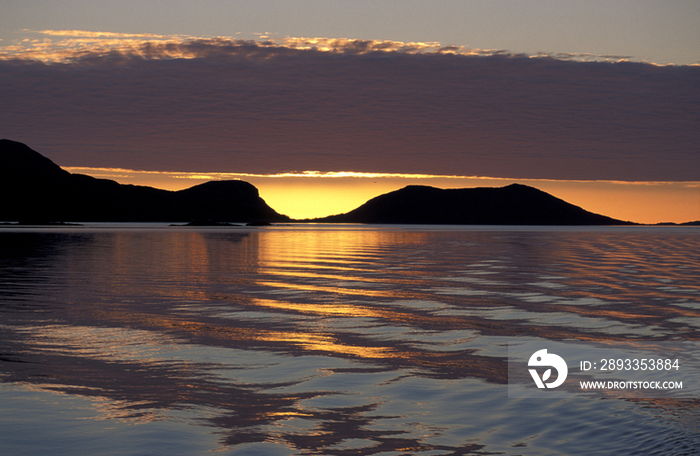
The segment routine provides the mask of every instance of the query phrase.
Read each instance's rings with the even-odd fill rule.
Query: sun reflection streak
[[[29,390],[80,396],[93,402],[98,419],[117,419],[131,424],[156,421],[205,422],[221,440],[222,452],[244,444],[277,441],[291,451],[352,452],[353,438],[368,455],[381,449],[422,452],[438,449],[461,455],[455,448],[432,446],[432,436],[443,436],[444,408],[464,399],[462,385],[475,389],[467,405],[481,411],[478,394],[495,395],[507,380],[502,344],[509,338],[607,340],[698,338],[691,322],[677,322],[676,317],[698,318],[700,290],[696,279],[697,233],[658,235],[659,230],[483,230],[383,229],[364,227],[321,229],[269,227],[238,233],[233,230],[166,229],[85,233],[81,227],[51,233],[51,250],[39,259],[33,247],[2,271],[29,270],[42,277],[26,283],[18,276],[3,284],[11,299],[48,302],[50,313],[19,312],[0,324],[6,380]],[[437,408],[435,421],[423,419],[432,403]],[[453,393],[433,403],[429,393]],[[39,293],[32,299],[24,295],[30,285]],[[409,434],[417,420],[424,426]],[[409,405],[403,402],[413,387]],[[45,284],[49,269],[54,276]]]

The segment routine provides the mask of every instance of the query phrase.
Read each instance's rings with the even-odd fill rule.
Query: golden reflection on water
[[[102,296],[122,296],[121,301],[111,303],[118,311],[88,303],[74,307],[73,311],[86,312],[100,321],[129,321],[133,325],[162,330],[185,329],[191,333],[216,333],[231,341],[277,343],[298,350],[316,351],[374,359],[404,358],[404,364],[425,365],[416,359],[432,358],[430,350],[422,345],[419,356],[415,350],[405,350],[406,341],[391,338],[382,345],[365,335],[289,319],[284,326],[297,326],[292,330],[280,328],[277,317],[300,315],[369,320],[368,326],[384,325],[413,327],[416,331],[477,329],[483,334],[507,336],[526,334],[556,338],[600,339],[625,337],[619,334],[591,334],[591,330],[534,322],[538,314],[562,312],[587,318],[665,326],[659,319],[659,306],[629,301],[643,294],[648,302],[648,278],[656,277],[654,270],[635,275],[636,284],[646,287],[643,292],[629,287],[629,276],[620,277],[620,270],[631,264],[648,269],[651,264],[634,252],[639,247],[608,243],[604,237],[578,247],[565,242],[527,242],[506,236],[494,258],[480,256],[482,233],[473,235],[469,249],[475,250],[480,262],[470,264],[469,255],[461,256],[447,250],[441,258],[433,258],[430,244],[440,237],[459,239],[459,235],[421,231],[353,228],[320,230],[183,231],[156,236],[137,232],[117,232],[100,240],[100,249],[90,250],[89,264],[102,267],[93,278]],[[191,310],[204,303],[237,312],[254,310],[274,317],[263,327],[242,322],[213,323],[175,318],[164,308],[172,300],[191,302]],[[512,298],[509,269],[520,273],[534,263],[553,269],[549,272],[528,271],[528,280],[518,285],[531,294],[552,296],[551,302]],[[663,317],[675,316],[698,318],[700,311],[669,305],[663,309]],[[484,308],[507,309],[511,306],[532,317],[526,321],[508,319],[508,313],[483,313]],[[458,292],[435,294],[442,280],[459,273]],[[597,299],[608,304],[591,306],[572,304],[578,296]],[[438,302],[438,309],[404,306],[406,302]],[[575,269],[575,275],[558,269],[559,263]],[[93,346],[89,339],[73,342],[73,346]],[[685,292],[697,290],[697,286],[684,284]],[[86,262],[69,253],[70,262]],[[154,304],[133,309],[133,303],[150,303]],[[107,263],[96,258],[113,258]],[[500,255],[510,261],[496,261]],[[450,309],[460,310],[451,316]],[[446,310],[446,315],[433,310]]]
[[[358,422],[373,424],[382,420],[375,395],[393,397],[389,385],[399,388],[406,379],[479,380],[484,392],[507,383],[505,352],[497,341],[517,337],[563,340],[700,339],[696,322],[700,315],[700,286],[697,281],[700,246],[697,235],[667,236],[645,232],[489,231],[361,228],[278,228],[267,229],[121,230],[57,236],[40,259],[30,245],[6,271],[27,270],[27,274],[8,275],[6,296],[21,310],[26,303],[43,312],[15,312],[0,328],[0,336],[7,335],[0,355],[6,357],[4,380],[43,390],[92,398],[99,418],[149,422],[168,419],[170,412],[206,408],[208,423],[226,432],[225,445],[278,440],[293,448],[324,448],[347,439],[366,438],[369,443],[360,454],[372,454],[371,445],[382,445],[390,452],[403,448],[436,449],[420,437],[391,440],[391,432],[368,433],[363,426],[346,427]],[[392,375],[358,393],[369,395],[360,406],[313,407],[304,402],[335,394],[345,395],[344,386],[304,387],[324,376],[337,379],[347,371],[359,376],[387,372]],[[259,426],[279,426],[295,418],[315,425],[281,435]],[[299,359],[321,363],[307,371],[282,367]],[[249,368],[237,366],[238,358],[249,356]],[[456,453],[458,444],[443,447]],[[26,276],[34,294],[27,294]],[[269,372],[256,378],[256,370]]]
[[[273,288],[283,288],[295,291],[321,292],[328,293],[365,296],[370,297],[400,297],[400,293],[393,291],[386,291],[347,287],[314,285],[308,284],[296,284],[281,282],[265,281],[261,281],[256,283],[261,286]]]

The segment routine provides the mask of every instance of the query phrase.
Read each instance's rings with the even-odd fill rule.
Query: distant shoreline
[[[447,189],[417,185],[412,185],[372,198],[357,208],[346,213],[311,219],[296,220],[277,212],[260,197],[258,189],[250,183],[238,180],[211,181],[178,191],[169,191],[151,187],[120,184],[114,181],[67,172],[47,158],[22,143],[4,139],[0,143],[0,194],[9,195],[0,210],[0,219],[20,221],[12,226],[64,226],[87,222],[146,222],[180,224],[194,226],[225,226],[235,224],[262,226],[273,223],[349,223],[407,225],[431,225],[586,226],[608,225],[681,226],[700,226],[700,220],[681,223],[665,222],[648,225],[625,221],[590,212],[536,188],[520,184],[511,184],[504,187],[486,187]]]

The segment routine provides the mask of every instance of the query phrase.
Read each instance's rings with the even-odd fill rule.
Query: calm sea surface
[[[0,228],[0,455],[412,455],[593,455],[700,455],[700,409],[698,400],[587,398],[541,400],[508,398],[507,341],[515,337],[546,340],[700,340],[700,228],[596,228],[289,226],[254,228],[201,228],[97,225],[84,227]]]

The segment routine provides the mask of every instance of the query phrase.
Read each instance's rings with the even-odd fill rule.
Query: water
[[[618,228],[282,226],[265,228],[200,228],[98,225],[82,227],[0,228],[0,455],[199,455],[203,454],[250,455],[592,455],[691,455],[700,453],[699,400],[587,398],[548,400],[508,398],[507,343],[514,337],[547,340],[699,340],[700,323],[700,230],[693,228]]]

